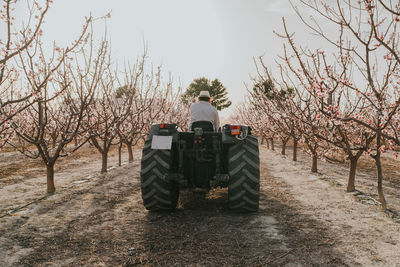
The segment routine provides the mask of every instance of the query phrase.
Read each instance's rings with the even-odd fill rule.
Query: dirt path
[[[400,169],[399,160],[395,160],[389,152],[386,152],[382,158],[384,180],[383,181],[383,189],[388,207],[390,210],[391,215],[395,215],[400,223]],[[375,162],[369,155],[363,155],[360,159],[357,168],[355,185],[357,190],[367,195],[368,196],[359,195],[358,198],[367,204],[372,204],[379,205],[379,203],[374,201],[379,199],[377,191],[377,183]],[[342,187],[346,186],[349,173],[349,169],[348,162],[342,163],[332,163],[320,160],[318,160],[318,178],[332,182],[338,186]],[[301,165],[307,171],[311,169],[311,156],[305,153],[301,150],[298,150],[298,160],[296,165]],[[286,150],[286,156],[282,157],[286,159],[288,164],[294,164],[291,160],[292,156],[292,147],[288,147]],[[280,146],[278,145],[276,152],[280,152]],[[275,154],[282,158],[280,153]]]
[[[0,217],[7,212],[43,197],[47,197],[43,193],[46,187],[46,171],[40,159],[33,160],[29,159],[17,152],[0,153]],[[93,148],[84,147],[71,157],[59,159],[55,166],[55,185],[57,191],[62,191],[85,182],[93,176],[97,174],[101,168],[101,162],[98,152]],[[118,165],[118,155],[115,148],[110,152],[108,163],[111,169]],[[125,162],[127,159],[126,152],[122,158]]]
[[[288,188],[288,193],[292,195],[297,202],[298,208],[304,215],[317,220],[328,229],[327,234],[334,237],[333,242],[336,250],[364,266],[400,266],[400,224],[390,218],[387,214],[380,210],[380,206],[363,199],[351,193],[346,193],[343,185],[331,182],[346,179],[341,174],[343,170],[334,167],[335,172],[331,172],[335,165],[321,164],[320,169],[322,173],[312,174],[307,160],[301,158],[300,162],[293,162],[287,156],[283,156],[278,153],[263,149],[264,155],[269,154],[271,159],[265,162],[265,166],[277,179],[285,182]],[[365,181],[358,184],[365,185]]]
[[[93,176],[81,183],[72,183],[59,189],[56,194],[14,214],[0,219],[0,266],[45,266],[49,265],[74,266],[86,265],[95,266],[132,266],[136,265],[161,266],[185,266],[190,265],[213,266],[217,265],[240,266],[304,266],[317,265],[344,266],[368,265],[395,266],[399,261],[399,225],[391,221],[372,206],[360,203],[341,189],[310,175],[303,165],[295,164],[275,153],[261,148],[262,169],[260,211],[253,214],[236,214],[229,211],[226,206],[227,190],[215,190],[204,200],[182,193],[181,206],[176,212],[162,213],[149,213],[142,206],[139,183],[140,151],[135,151],[135,162],[112,170],[107,174]],[[24,191],[12,191],[22,198]],[[0,189],[0,194],[5,193],[6,187]]]

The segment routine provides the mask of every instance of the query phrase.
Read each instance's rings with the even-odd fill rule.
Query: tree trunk
[[[297,146],[298,142],[296,138],[293,138],[293,161],[297,161]]]
[[[133,162],[133,154],[132,145],[128,143],[127,145],[128,153],[129,157],[128,160],[130,163]]]
[[[118,149],[118,166],[121,166],[122,164],[122,147],[123,143],[120,143]]]
[[[382,209],[385,210],[387,209],[387,204],[384,195],[382,186],[383,180],[383,175],[381,161],[381,151],[379,150],[381,145],[381,135],[379,132],[376,137],[377,152],[375,156],[372,156],[375,160],[376,165],[378,182],[377,183],[377,188],[379,197],[381,204]]]
[[[286,146],[288,139],[282,139],[282,147],[281,154],[284,155],[285,155],[286,147]]]
[[[267,147],[269,150],[270,148],[270,143],[269,139],[266,139]]]
[[[264,137],[262,137],[261,140],[261,145],[264,144]]]
[[[383,179],[382,167],[381,165],[380,154],[378,154],[375,158],[376,165],[377,171],[378,184],[377,187],[378,191],[379,199],[380,200],[382,209],[385,210],[387,209],[387,205],[383,191],[382,185]]]
[[[47,192],[50,193],[54,193],[56,189],[55,190],[54,177],[54,164],[48,164],[50,165],[46,165],[47,171]]]
[[[333,101],[333,92],[329,92],[328,101],[328,105],[332,105]]]
[[[311,171],[315,173],[318,171],[317,165],[317,161],[318,157],[316,153],[313,153],[312,156],[312,166]]]
[[[358,158],[352,157],[350,157],[350,169],[347,186],[347,192],[351,192],[355,191],[355,180],[356,170]]]
[[[275,151],[273,150],[275,150],[274,147],[274,142],[273,138],[270,138],[271,146],[271,150]]]
[[[107,166],[108,154],[109,153],[105,152],[103,153],[102,154],[102,166],[101,173],[103,173],[107,172]]]
[[[74,143],[75,147],[78,147],[78,139],[75,135],[74,139]]]

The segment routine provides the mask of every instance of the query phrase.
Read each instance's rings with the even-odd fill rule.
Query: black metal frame
[[[210,128],[204,127],[199,128],[195,123],[193,130],[188,132],[178,132],[176,124],[172,124],[173,126],[167,130],[165,129],[160,129],[159,125],[153,125],[150,132],[149,138],[152,138],[152,135],[173,135],[173,141],[171,150],[172,160],[172,165],[169,173],[164,176],[168,180],[178,182],[181,188],[187,188],[194,191],[199,190],[207,191],[218,186],[227,187],[229,178],[228,173],[227,151],[230,146],[238,142],[242,142],[244,140],[239,140],[224,129],[229,129],[229,125],[223,126],[222,131],[217,132],[211,131],[204,131]],[[200,126],[205,126],[202,122]]]

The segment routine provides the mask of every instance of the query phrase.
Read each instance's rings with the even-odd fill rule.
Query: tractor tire
[[[258,211],[259,205],[259,195],[260,185],[259,150],[257,137],[249,135],[245,140],[230,147],[228,151],[228,169],[229,173],[228,192],[228,203],[230,209],[236,212],[251,212]]]
[[[142,197],[144,205],[147,210],[154,211],[171,210],[176,208],[177,203],[179,196],[179,185],[175,182],[165,180],[165,175],[170,172],[171,160],[171,151],[167,150],[155,150],[151,149],[151,139],[145,141],[145,144],[143,150],[141,164],[141,185]]]

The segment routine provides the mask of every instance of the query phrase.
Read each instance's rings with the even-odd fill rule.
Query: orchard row
[[[31,19],[29,24],[22,28],[17,29],[15,25],[23,24],[12,16],[16,5],[23,5],[18,1],[5,1],[0,13],[1,26],[8,30],[5,40],[0,40],[0,148],[12,147],[30,158],[40,158],[47,169],[47,192],[55,192],[54,173],[54,166],[59,158],[67,156],[88,143],[96,147],[102,159],[102,172],[107,171],[107,159],[111,145],[128,146],[129,162],[133,160],[132,147],[145,139],[151,124],[164,121],[173,121],[181,125],[187,125],[187,106],[181,102],[180,89],[174,85],[171,77],[163,79],[161,67],[154,67],[148,63],[147,51],[132,64],[127,63],[123,69],[118,68],[112,57],[110,44],[105,37],[99,41],[95,41],[93,26],[99,20],[108,18],[86,18],[81,33],[68,47],[62,48],[55,45],[50,54],[44,50],[42,25],[52,1],[48,0],[40,4],[34,0],[34,6],[27,6]]]
[[[397,158],[397,149],[400,144],[399,136],[400,132],[400,54],[399,47],[400,35],[399,26],[400,6],[398,1],[365,0],[361,1],[335,1],[335,5],[327,1],[312,1],[302,0],[301,4],[313,13],[310,18],[304,16],[296,9],[301,20],[318,36],[325,40],[326,48],[303,48],[313,45],[290,31],[283,18],[283,31],[277,35],[284,40],[283,52],[277,60],[278,71],[274,73],[266,66],[261,58],[256,62],[259,76],[254,78],[254,85],[248,89],[250,95],[246,104],[237,109],[238,118],[251,126],[260,137],[269,140],[278,138],[282,141],[284,154],[285,146],[289,139],[293,140],[295,161],[298,142],[302,144],[312,157],[312,171],[317,172],[317,158],[335,159],[335,155],[344,154],[349,161],[349,173],[346,191],[354,191],[357,163],[362,154],[368,154],[375,160],[377,172],[377,187],[382,208],[387,209],[382,187],[383,176],[382,172],[381,155],[389,149]]]

